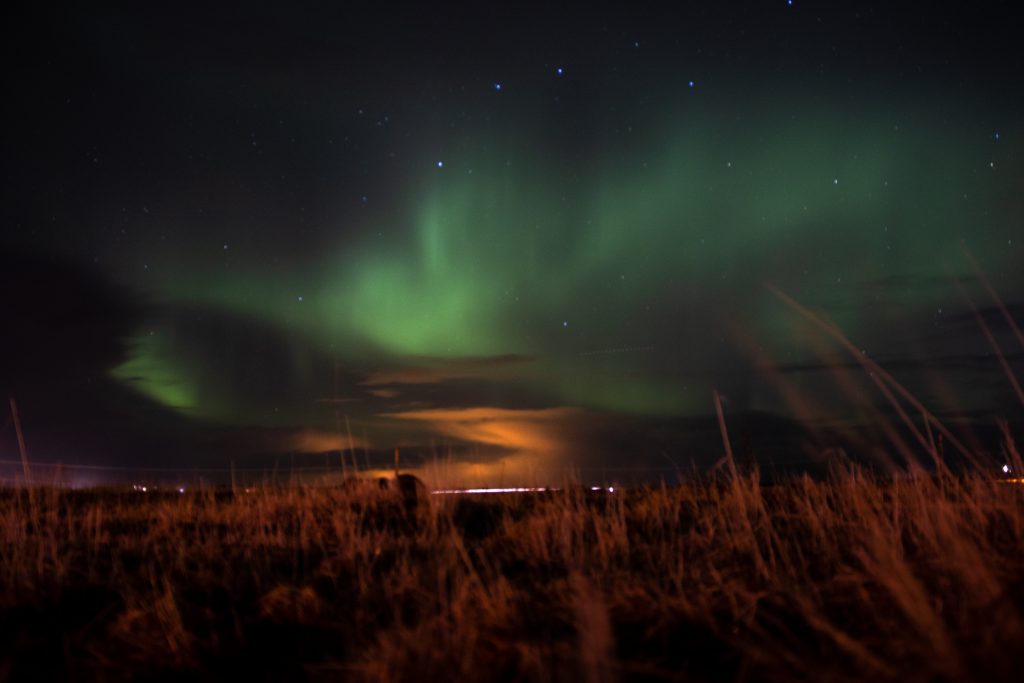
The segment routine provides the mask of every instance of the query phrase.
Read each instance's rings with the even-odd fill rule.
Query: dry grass
[[[599,496],[576,488],[542,496],[483,499],[438,497],[412,511],[389,493],[372,487],[259,489],[247,493],[141,494],[39,490],[33,502],[22,490],[4,492],[0,512],[0,679],[126,679],[497,680],[1010,680],[1024,635],[1024,487],[980,477],[928,476],[883,481],[852,469],[825,482],[802,479],[766,487],[753,475]]]

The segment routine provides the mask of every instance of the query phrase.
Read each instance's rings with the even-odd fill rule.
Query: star
[[[493,84],[495,85],[493,86],[496,91],[501,91],[502,89],[502,84],[499,82]]]
[[[695,86],[695,82],[694,80],[690,80],[688,83],[688,84],[690,88],[694,88]]]
[[[555,71],[556,71],[556,75],[560,76],[564,75],[564,71],[562,67],[557,67]]]
[[[443,168],[444,164],[444,162],[440,160],[436,164],[438,168]]]
[[[564,320],[562,324],[563,326],[563,328],[567,328],[569,324],[567,320]]]

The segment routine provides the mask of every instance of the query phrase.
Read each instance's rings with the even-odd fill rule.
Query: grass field
[[[572,487],[551,493],[497,497],[427,496],[413,506],[374,482],[346,487],[256,488],[248,491],[156,492],[6,490],[0,501],[0,679],[19,680],[622,680],[1016,680],[1024,634],[1024,487],[983,476],[924,475],[882,480],[849,468],[824,482],[805,478],[765,487],[754,473],[665,487],[598,493]]]

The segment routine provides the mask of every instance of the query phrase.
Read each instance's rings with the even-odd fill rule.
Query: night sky
[[[587,480],[653,478],[721,457],[712,392],[718,389],[738,447],[765,462],[808,462],[852,426],[867,451],[888,448],[881,426],[892,413],[852,359],[773,294],[770,284],[827,318],[948,422],[981,434],[999,415],[1018,421],[1023,411],[977,319],[987,323],[1012,369],[1021,369],[1021,349],[984,285],[986,278],[1012,314],[1024,314],[1024,166],[1024,71],[1010,5],[783,1],[682,3],[668,14],[623,6],[581,10],[500,6],[346,9],[346,2],[308,10],[248,3],[232,8],[70,7],[9,13],[4,24],[3,224],[0,234],[0,388],[17,399],[33,461],[167,471],[134,476],[181,476],[226,468],[340,467],[339,450],[363,468],[382,466],[399,446],[406,464],[438,482],[505,484],[550,480],[571,468]],[[5,411],[0,419],[0,461],[18,460],[14,428]],[[88,484],[130,470],[80,469],[72,479]]]

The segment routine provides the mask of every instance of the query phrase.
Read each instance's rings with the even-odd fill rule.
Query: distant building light
[[[545,487],[509,487],[505,488],[479,488],[457,489],[441,489],[432,491],[432,495],[478,494],[522,493],[546,492],[555,489],[549,489]]]

